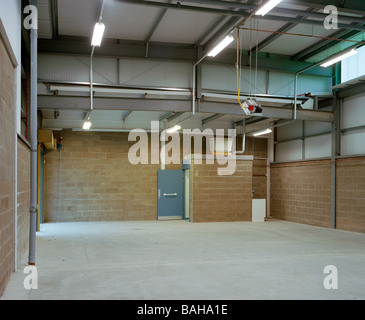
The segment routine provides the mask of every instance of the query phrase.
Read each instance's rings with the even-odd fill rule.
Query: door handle
[[[179,195],[176,193],[172,194],[168,194],[164,193],[164,196],[167,197],[176,197]]]

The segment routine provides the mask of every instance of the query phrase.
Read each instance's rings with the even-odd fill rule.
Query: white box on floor
[[[266,199],[253,199],[252,202],[252,222],[263,222],[265,221],[266,213]]]

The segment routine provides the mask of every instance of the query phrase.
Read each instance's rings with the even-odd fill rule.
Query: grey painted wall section
[[[124,85],[145,86],[168,87],[187,88],[192,86],[192,66],[190,63],[182,62],[154,61],[135,59],[128,60],[124,59],[120,59],[119,75],[119,83]]]
[[[291,141],[278,144],[277,143],[276,150],[276,162],[282,162],[291,161],[302,160],[302,141],[300,140],[294,140],[296,141]]]
[[[343,99],[341,114],[342,114],[341,129],[359,128],[359,129],[351,131],[344,132],[341,139],[341,152],[343,156],[365,154],[365,93],[358,95]]]
[[[296,121],[294,122],[289,124],[282,127],[278,127],[277,132],[277,140],[280,141],[298,138],[299,140],[302,136],[302,131],[303,121]]]
[[[360,126],[365,125],[365,93],[358,95],[344,99],[342,107],[342,126],[341,124],[342,129],[346,129]]]
[[[306,160],[320,158],[329,158],[331,155],[331,133],[332,124],[328,123],[304,121],[297,121],[288,125],[279,127],[277,129],[276,159],[277,162],[281,162],[301,160]]]
[[[331,156],[331,134],[327,134],[329,135],[325,135],[316,137],[305,138],[305,159],[326,158]]]
[[[297,160],[303,160],[321,158],[331,158],[331,123],[305,121],[304,135],[305,139],[302,139],[302,128],[303,122],[297,121],[295,123],[277,128],[276,162],[281,162]],[[341,156],[355,156],[365,154],[365,93],[352,96],[344,99],[341,108]],[[299,139],[292,141],[286,141],[287,139]]]
[[[240,89],[242,93],[267,94],[281,96],[294,96],[294,74],[272,71],[258,70],[256,76],[256,70],[245,67],[241,71],[241,82]],[[203,89],[210,89],[237,92],[236,70],[234,66],[215,65],[205,64],[202,69],[202,85]],[[327,77],[307,75],[301,75],[298,79],[298,94],[303,94],[309,92],[330,92],[331,82],[331,78]]]

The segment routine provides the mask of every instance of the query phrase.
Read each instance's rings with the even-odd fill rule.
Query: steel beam
[[[268,120],[268,118],[262,117],[263,118],[259,117],[251,117],[243,120],[246,120],[244,121],[245,125],[246,126],[258,123],[263,121]],[[241,126],[243,122],[242,120],[240,121],[238,121],[234,124],[237,126]]]
[[[166,14],[168,10],[167,8],[164,8],[159,16],[156,20],[148,35],[145,40],[146,45],[148,45],[153,35],[162,21]],[[169,3],[173,2],[170,0]]]
[[[195,3],[205,5],[222,7],[227,8],[237,8],[243,10],[247,10],[251,11],[256,10],[257,6],[250,3],[242,3],[230,1],[212,0],[184,0],[185,3]],[[313,8],[306,10],[291,9],[279,7],[274,7],[269,13],[280,15],[296,15],[302,17],[317,18],[323,20],[329,16],[325,13],[319,12],[313,12]],[[358,22],[357,18],[350,17],[347,15],[342,15],[341,8],[342,7],[338,7],[339,15],[339,20],[351,23]]]
[[[237,17],[232,18],[224,24],[220,30],[213,34],[214,30],[228,18],[225,16],[221,16],[210,28],[197,42],[198,45],[202,44],[206,44],[207,41],[211,41],[208,47],[213,43],[214,43],[224,36],[229,32],[237,25],[242,21],[242,18],[235,18]],[[234,10],[238,6],[243,6],[248,9],[254,8],[253,4],[256,0],[248,0],[246,3],[242,4],[242,0],[239,0],[235,2],[231,2],[231,6],[228,6],[230,10]],[[205,1],[198,1],[202,3]]]
[[[330,132],[325,132],[306,136],[302,134],[302,136],[300,137],[293,138],[289,139],[279,140],[274,143],[276,144],[280,144],[294,141],[303,140],[311,138],[318,137],[322,136],[331,135],[332,131],[328,131]]]
[[[214,115],[209,117],[202,120],[202,125],[204,126],[206,124],[216,120],[225,116],[224,114],[216,114]]]
[[[227,114],[244,116],[245,115],[239,105],[233,104],[201,101],[199,111],[203,113]],[[333,112],[320,111],[306,110],[297,110],[297,120],[303,120],[323,122],[333,122],[334,119]],[[293,117],[293,111],[292,109],[276,107],[263,107],[263,118],[269,118],[286,119],[291,120]]]
[[[57,0],[50,0],[51,7],[52,23],[53,35],[53,39],[57,39],[59,34],[58,25],[58,4]]]
[[[90,56],[90,41],[85,37],[69,37],[59,36],[58,40],[39,39],[39,53],[48,54],[81,55]],[[145,58],[146,48],[144,42],[140,41],[120,41],[120,44],[116,44],[114,40],[105,39],[102,46],[95,49],[95,56],[99,57],[104,56],[110,58],[114,57],[119,58]],[[197,50],[191,45],[161,44],[163,43],[149,42],[149,58],[161,60],[195,62]],[[268,57],[261,55],[259,66],[260,70],[269,70],[295,73],[295,72],[312,64],[290,60],[290,56],[281,55],[279,59],[277,56]],[[236,61],[235,49],[228,48],[214,59],[207,58],[207,61],[217,64],[228,65],[234,65]],[[323,68],[312,69],[311,74],[316,75],[332,76],[331,70]],[[243,55],[242,60],[242,65],[247,64],[249,59],[248,55]]]
[[[351,86],[350,86],[347,88],[339,90],[336,94],[337,98],[341,99],[358,94],[363,93],[365,90],[365,83],[360,83],[362,84]]]
[[[90,55],[90,40],[88,37],[70,36],[59,36],[57,40],[39,39],[39,53],[48,53],[82,55]],[[95,55],[98,56],[136,58],[145,58],[146,50],[146,45],[144,41],[121,40],[111,39],[103,39],[103,45],[95,50]],[[149,58],[154,59],[177,60],[190,62],[195,60],[195,51],[191,45],[181,44],[170,44],[166,43],[150,42],[149,45]]]
[[[94,100],[94,110],[110,110],[143,111],[154,111],[191,112],[191,101],[187,100],[186,101],[176,100],[159,100],[155,99],[151,100],[143,99],[129,99],[107,98],[96,98]],[[89,110],[90,106],[89,99],[88,97],[72,97],[50,96],[39,96],[38,101],[38,109],[41,110]]]
[[[277,39],[283,35],[281,34],[272,34],[266,38],[256,46],[249,51],[249,54],[252,54],[257,51],[260,51],[267,46]],[[287,32],[293,28],[298,24],[296,23],[288,23],[284,25],[284,26],[277,30],[277,32],[281,32],[283,33]]]
[[[340,12],[344,12],[356,14],[363,15],[365,11],[365,2],[363,1],[349,1],[343,2],[343,0],[292,0],[290,4],[297,5],[311,7],[321,9],[328,5],[333,5],[337,7],[338,8]]]
[[[222,16],[216,20],[208,29],[196,42],[194,46],[196,48],[205,42],[205,41],[214,31],[217,27],[223,23],[226,18],[226,16]]]
[[[183,5],[180,3],[175,4],[173,3],[169,3],[153,1],[137,0],[117,0],[117,1],[130,4],[146,6],[164,8],[175,10],[179,10],[197,12],[207,13],[214,14],[230,16],[235,15],[240,16],[244,16],[242,15],[248,16],[247,12],[243,13],[242,11],[234,11],[227,9],[220,9],[204,7],[194,6]]]
[[[108,98],[94,98],[94,110],[123,110],[132,111],[183,112],[191,112],[191,101],[187,100],[164,100],[132,99]],[[88,110],[90,106],[88,97],[46,96],[40,95],[38,99],[38,110]],[[228,115],[236,115],[244,117],[246,116],[238,104],[201,101],[199,111],[202,113],[208,113]],[[332,122],[334,119],[333,112],[306,110],[298,110],[297,120],[303,120],[325,122]],[[292,119],[293,111],[291,108],[270,107],[264,107],[263,114],[263,118]]]
[[[206,40],[210,41],[205,43],[205,48],[209,48],[212,44],[214,44],[219,41],[219,40],[225,36],[243,21],[243,18],[231,17],[222,27],[222,28],[211,37]],[[243,5],[253,5],[256,1],[254,0],[249,0]]]
[[[312,45],[297,53],[290,58],[294,60],[304,61],[319,53],[325,49],[327,49],[339,43],[339,41],[335,40],[330,40],[322,39],[324,40],[320,40]],[[346,31],[341,30],[343,31],[336,32],[330,35],[329,38],[335,38],[345,40],[355,36],[361,33],[363,31],[350,31],[350,33],[347,29]]]
[[[283,35],[281,34],[276,33],[278,34],[273,34],[268,37],[261,42],[250,51],[249,54],[251,54],[256,51],[260,51],[261,50]],[[288,23],[284,25],[284,26],[277,30],[277,32],[284,33],[288,32],[289,31],[293,28],[299,24],[297,23]],[[301,18],[305,15],[307,16],[313,14],[313,9],[309,8],[311,9],[307,9],[307,11],[300,12],[300,15],[296,18]]]
[[[365,125],[361,125],[363,126],[359,126],[350,128],[343,129],[340,131],[344,134],[351,132],[357,131],[361,131],[365,130]]]
[[[217,33],[204,44],[204,50],[208,50],[211,46],[212,47],[226,36],[230,32],[234,30],[240,23],[242,21],[243,17],[231,17],[222,27]]]
[[[168,123],[169,122],[175,119],[184,114],[184,112],[175,112],[177,113],[173,113],[172,115],[167,118]]]
[[[305,24],[321,26],[323,27],[323,21],[315,20],[311,20],[300,18],[294,18],[276,15],[272,15],[268,14],[263,17],[260,17],[257,19],[264,20],[278,21],[285,22],[290,22],[294,23]],[[341,29],[354,30],[365,31],[365,27],[361,25],[338,23],[338,28]]]
[[[122,120],[123,124],[133,112],[134,111],[128,111],[123,115]]]
[[[162,116],[160,117],[159,121],[161,122],[169,117],[173,114],[173,112],[169,112],[167,113],[166,113]]]
[[[133,4],[138,5],[157,7],[178,10],[182,10],[200,12],[236,17],[245,18],[249,17],[250,13],[249,11],[224,9],[219,9],[204,7],[181,5],[179,2],[178,4],[157,2],[156,1],[134,0],[117,0],[120,2]],[[289,22],[323,26],[323,21],[315,20],[311,20],[295,18],[291,18],[278,13],[277,15],[270,13],[263,17],[259,16],[255,16],[256,19]],[[365,27],[358,25],[352,25],[344,23],[338,23],[338,27],[341,29],[358,30],[365,30]]]

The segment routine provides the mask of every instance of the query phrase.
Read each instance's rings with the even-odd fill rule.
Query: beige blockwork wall
[[[271,166],[271,215],[274,218],[303,223],[311,225],[326,227],[331,227],[331,162],[327,160],[315,162],[306,162],[299,164],[276,164]],[[336,229],[365,233],[365,162],[364,158],[355,158],[351,159],[340,159],[336,161]]]
[[[128,134],[120,133],[80,132],[72,132],[62,131],[63,145],[62,151],[46,151],[45,160],[44,210],[45,222],[85,221],[132,220],[157,220],[157,171],[160,165],[131,165],[128,159],[129,148],[137,142],[128,142]]]
[[[193,163],[191,167],[191,184],[192,188],[191,192],[192,196],[191,207],[191,220],[194,222],[221,222],[248,221],[252,221],[252,161],[237,161],[236,166],[236,170],[233,175],[219,176],[217,169],[223,167],[217,163],[213,165],[207,164],[204,159],[201,165]]]
[[[336,227],[339,229],[365,233],[365,158],[360,158],[356,159],[345,159],[337,161],[336,178]]]
[[[29,229],[30,213],[29,214],[30,201],[30,147],[19,138],[18,139],[18,152],[17,175],[17,236],[18,240],[17,247],[17,251],[18,263],[24,254],[28,250],[29,238]]]
[[[44,212],[45,222],[124,220],[157,220],[157,189],[159,164],[135,165],[130,164],[128,157],[129,149],[137,142],[128,142],[128,133],[77,132],[65,131],[61,133],[54,132],[57,138],[62,134],[63,142],[62,151],[46,151],[45,158]],[[200,201],[205,198],[204,203],[200,208],[199,202],[193,203],[198,213],[194,222],[205,221],[251,221],[252,181],[252,161],[238,161],[237,166],[237,171],[234,176],[226,177],[211,176],[212,172],[217,173],[217,166],[194,166],[194,183],[202,184],[206,178],[209,186],[205,189],[195,188],[193,201]],[[220,196],[231,200],[226,202],[220,201],[221,207],[215,207],[216,213],[212,217],[203,212],[207,207],[212,208],[212,200],[221,189],[226,189]],[[266,142],[260,142],[254,147],[253,141],[247,141],[247,155],[259,152],[266,152]],[[167,165],[166,169],[181,169],[181,165]],[[266,196],[266,178],[262,188]],[[201,192],[206,196],[200,199]]]
[[[15,152],[14,147],[15,143],[14,130],[14,91],[13,87],[14,81],[14,71],[12,63],[7,53],[3,40],[0,35],[0,297],[4,289],[13,267],[14,247],[14,184],[14,156]]]
[[[325,162],[310,162],[294,164],[279,164],[271,166],[271,216],[274,218],[318,226],[331,227],[331,164],[327,161]]]

